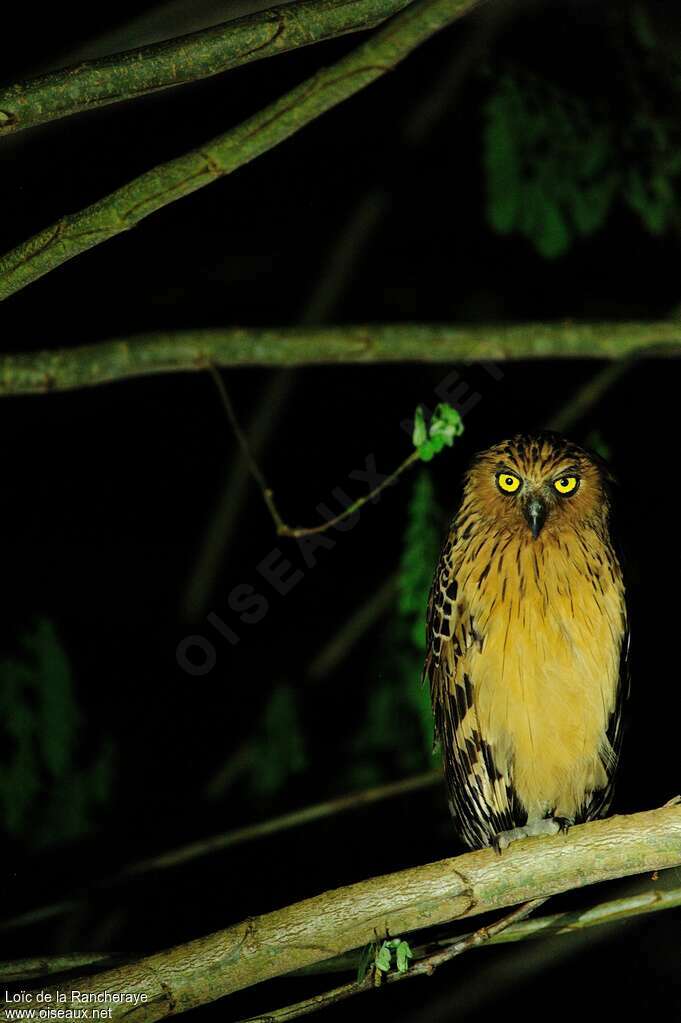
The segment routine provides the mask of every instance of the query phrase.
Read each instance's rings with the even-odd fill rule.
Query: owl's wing
[[[582,812],[578,817],[578,821],[586,821],[607,815],[614,795],[615,780],[621,749],[624,726],[624,708],[630,692],[630,665],[629,661],[630,633],[625,614],[623,616],[623,632],[618,683],[614,707],[610,717],[606,734],[612,753],[604,764],[608,779],[607,783],[603,789],[596,791],[586,803]]]
[[[509,779],[495,765],[490,747],[481,734],[474,700],[475,681],[470,654],[483,646],[484,637],[477,633],[472,615],[459,595],[452,555],[453,544],[451,536],[443,550],[430,594],[427,615],[427,650],[423,676],[429,683],[435,722],[435,734],[442,746],[450,809],[459,826],[464,841],[473,848],[488,845],[495,834],[525,822]]]

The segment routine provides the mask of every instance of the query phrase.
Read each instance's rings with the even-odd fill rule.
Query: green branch
[[[0,260],[0,299],[4,299],[73,257],[131,228],[152,213],[234,171],[277,145],[326,112],[388,72],[423,42],[475,6],[479,0],[417,0],[346,57],[315,75],[237,127],[178,158],[157,166],[80,212],[65,217],[18,246]]]
[[[618,360],[631,356],[681,356],[681,321],[578,323],[455,326],[412,324],[302,328],[206,329],[147,334],[85,346],[0,356],[0,396],[63,391],[152,374],[205,370],[212,365],[222,367],[287,367],[311,365],[408,362],[441,363],[567,358]]]
[[[370,29],[407,6],[410,0],[335,0],[300,0],[187,35],[61,69],[0,89],[0,136],[99,107],[219,74],[231,68],[352,32]]]

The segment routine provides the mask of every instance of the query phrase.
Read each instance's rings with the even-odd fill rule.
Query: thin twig
[[[218,573],[224,570],[226,553],[236,534],[235,530],[250,490],[250,473],[247,465],[240,456],[232,462],[220,496],[205,528],[201,531],[198,553],[182,597],[180,615],[183,621],[197,622],[209,609],[208,604]],[[249,422],[247,435],[254,458],[258,458],[266,448],[267,441],[274,433],[294,385],[295,375],[293,371],[282,370],[274,372],[266,382],[258,399],[258,407]]]
[[[230,541],[249,489],[248,484],[250,478],[247,462],[238,458],[233,465],[221,496],[202,539],[200,551],[183,600],[182,617],[186,620],[196,621],[206,609],[206,604]],[[329,321],[341,295],[358,261],[359,250],[378,213],[375,207],[360,204],[354,216],[344,221],[321,265],[318,277],[302,308],[298,321],[301,326],[316,326]],[[278,372],[265,386],[256,411],[248,424],[247,435],[253,457],[257,460],[264,450],[267,439],[274,431],[294,385],[295,375],[290,371]]]
[[[273,492],[269,489],[264,492],[264,497],[273,517],[278,524],[277,531],[279,535],[297,538],[322,533],[332,528],[361,509],[368,502],[374,499],[385,489],[392,484],[408,469],[420,460],[419,450],[413,450],[403,462],[376,487],[364,496],[357,499],[342,512],[320,525],[313,527],[291,527],[284,524],[279,517],[274,504]]]
[[[350,611],[347,617],[343,617],[337,632],[320,648],[309,664],[306,673],[306,678],[312,681],[316,681],[326,676],[340,664],[348,656],[355,646],[386,612],[395,606],[398,589],[398,574],[395,573],[389,577],[361,603],[355,606],[354,610]]]
[[[631,357],[605,365],[599,372],[594,374],[578,389],[573,398],[556,411],[547,424],[547,428],[560,432],[569,431],[593,409],[600,402],[607,392],[615,386],[636,364],[636,357]]]
[[[189,844],[176,849],[128,866],[112,880],[116,880],[178,865],[242,843],[261,838],[369,805],[435,786],[441,781],[441,772],[437,770],[414,775],[399,781],[366,789],[305,807],[299,810]]]
[[[509,927],[523,920],[548,900],[548,896],[530,900],[491,924],[482,927],[456,941],[448,947],[415,964],[408,972],[416,976],[425,974],[430,976],[438,967],[469,950],[484,944],[501,933]]]
[[[206,838],[128,865],[115,874],[99,880],[88,887],[87,891],[48,906],[33,909],[0,922],[0,932],[30,925],[71,912],[85,897],[91,897],[93,891],[113,886],[133,876],[177,866],[246,842],[262,838],[339,814],[441,784],[441,771],[433,770],[383,785],[370,787],[319,803],[313,804],[292,812]],[[247,744],[243,744],[241,758],[247,753]]]
[[[241,427],[235,412],[232,402],[220,373],[213,363],[209,363],[208,368],[218,390],[224,408],[240,447],[243,456],[248,465],[250,472],[262,490],[267,492],[268,486],[263,473],[252,453],[248,441]],[[275,522],[279,521],[277,515]]]
[[[224,407],[245,459],[254,478],[261,490],[262,495],[275,525],[277,535],[294,538],[298,538],[325,532],[356,513],[368,502],[375,499],[383,490],[394,483],[397,478],[420,459],[418,450],[412,451],[396,470],[384,478],[380,484],[345,508],[343,512],[317,526],[311,527],[292,527],[285,523],[276,505],[272,489],[268,486],[263,473],[253,455],[249,443],[239,423],[231,400],[221,375],[214,365],[210,364],[208,368],[216,384]]]

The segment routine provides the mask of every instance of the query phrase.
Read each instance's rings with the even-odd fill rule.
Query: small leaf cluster
[[[415,414],[412,441],[422,461],[428,462],[446,446],[451,447],[455,439],[463,433],[464,426],[459,412],[447,403],[439,403],[436,408],[429,423],[426,424],[424,413],[421,407],[417,407]]]
[[[409,968],[409,960],[413,958],[413,952],[408,942],[397,938],[383,941],[380,947],[375,954],[374,963],[376,970],[385,973],[389,973],[394,963],[399,973],[406,973]]]

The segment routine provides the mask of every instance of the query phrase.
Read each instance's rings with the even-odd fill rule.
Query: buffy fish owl
[[[466,476],[462,501],[441,554],[429,600],[427,625],[428,639],[424,676],[429,680],[436,732],[442,747],[450,807],[463,840],[471,847],[492,846],[500,851],[517,838],[551,833],[604,814],[609,807],[620,749],[622,704],[626,687],[627,621],[622,573],[609,533],[608,470],[594,455],[556,434],[518,435],[479,454]]]

